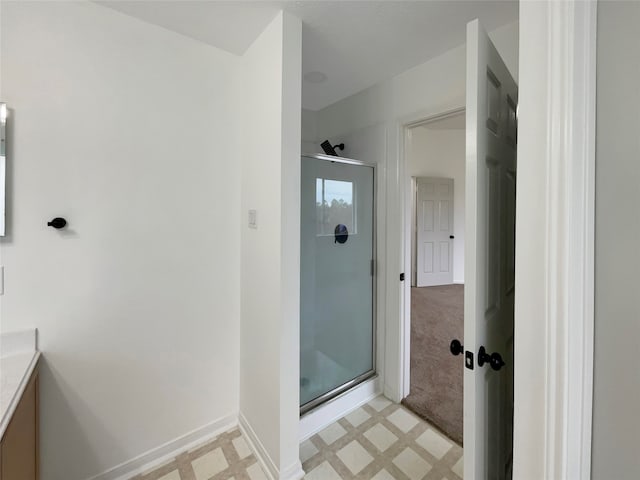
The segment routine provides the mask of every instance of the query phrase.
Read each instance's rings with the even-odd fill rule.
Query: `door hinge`
[[[400,280],[402,283],[405,279],[405,273],[400,273]]]

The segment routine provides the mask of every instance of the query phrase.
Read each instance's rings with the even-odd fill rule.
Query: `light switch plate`
[[[249,228],[257,229],[257,211],[255,210],[249,210],[248,213],[248,224]]]

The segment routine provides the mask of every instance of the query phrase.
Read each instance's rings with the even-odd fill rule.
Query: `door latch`
[[[465,353],[465,366],[467,369],[474,370],[474,356],[473,352],[469,351],[464,352],[464,347],[458,339],[453,339],[450,344],[450,350],[451,354],[455,356]]]
[[[473,352],[469,351],[465,351],[465,367],[470,370],[474,370],[474,356]]]

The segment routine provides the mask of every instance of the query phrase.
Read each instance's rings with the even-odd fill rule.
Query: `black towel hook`
[[[67,224],[67,220],[61,217],[57,217],[47,223],[47,225],[56,229],[60,229],[64,228]]]

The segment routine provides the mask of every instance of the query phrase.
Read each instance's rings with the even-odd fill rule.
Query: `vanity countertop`
[[[0,440],[3,435],[22,396],[32,374],[38,363],[40,355],[36,347],[36,330],[26,330],[18,332],[12,332],[0,334]]]

